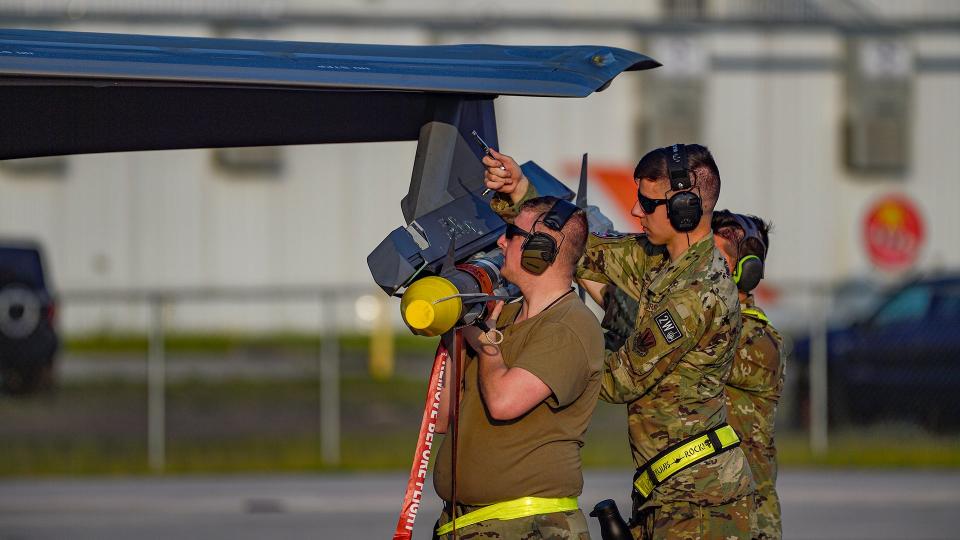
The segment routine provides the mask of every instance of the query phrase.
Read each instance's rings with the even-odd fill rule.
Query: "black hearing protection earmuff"
[[[733,278],[739,290],[745,293],[749,292],[755,288],[764,276],[764,262],[767,251],[767,247],[757,226],[753,221],[738,214],[731,214],[737,224],[744,232],[743,238],[739,241],[737,246],[739,259],[734,272]],[[743,246],[748,242],[755,242],[760,248],[762,256],[753,255],[739,256],[743,251]]]
[[[696,228],[703,214],[703,210],[700,196],[689,190],[694,186],[690,178],[685,144],[675,144],[671,147],[672,155],[667,158],[671,187],[671,191],[675,193],[669,197],[667,204],[668,219],[675,230],[679,232],[689,232]]]
[[[540,275],[553,263],[557,256],[559,249],[559,245],[555,239],[548,234],[531,230],[531,233],[523,243],[521,249],[521,267],[532,274]],[[563,236],[560,232],[572,215],[580,209],[576,205],[559,198],[549,210],[533,224],[532,229],[536,228],[536,223],[541,222],[549,228],[561,234],[561,244]]]

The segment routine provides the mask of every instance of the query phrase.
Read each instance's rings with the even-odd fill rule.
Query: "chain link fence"
[[[50,388],[32,395],[0,395],[0,474],[165,471],[297,470],[336,468],[406,468],[413,448],[436,341],[412,336],[397,321],[395,305],[380,292],[364,288],[191,289],[140,291],[80,291],[59,295],[59,309],[69,331],[55,365],[55,381]],[[773,283],[758,291],[758,302],[786,337],[789,352],[786,381],[777,421],[782,464],[818,462],[816,458],[845,452],[842,464],[871,464],[870,450],[898,448],[917,450],[900,464],[960,464],[960,424],[957,420],[960,346],[960,277],[936,276],[885,286],[867,281],[833,285]],[[599,406],[584,449],[588,465],[629,466],[621,407]],[[282,320],[260,331],[263,320]]]
[[[778,432],[787,439],[804,440],[814,460],[855,465],[957,465],[960,454],[960,402],[955,397],[960,389],[960,335],[956,330],[960,321],[960,273],[942,272],[886,283],[859,279],[830,285],[783,286],[774,288],[771,317],[789,338],[786,383],[778,418]]]
[[[394,368],[392,311],[384,294],[366,287],[343,286],[326,288],[300,287],[66,291],[58,296],[64,346],[54,363],[54,382],[39,392],[0,395],[0,430],[8,472],[44,471],[59,460],[62,473],[88,470],[196,470],[206,464],[213,468],[323,468],[343,465],[342,450],[364,444],[355,437],[345,444],[341,437],[345,431],[363,438],[383,428],[382,422],[401,409],[388,388],[390,381],[373,380],[370,373],[389,380]],[[415,381],[420,360],[401,348],[401,365]],[[345,429],[340,424],[344,416],[353,423]]]

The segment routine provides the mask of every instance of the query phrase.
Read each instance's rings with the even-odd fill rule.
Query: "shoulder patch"
[[[603,239],[620,239],[626,237],[625,233],[610,230],[610,231],[599,232],[595,232],[591,233],[595,237]]]
[[[664,310],[663,312],[655,316],[655,322],[666,340],[667,344],[671,344],[683,337],[681,329],[675,322],[668,310]]]
[[[652,331],[648,328],[644,328],[643,332],[638,332],[634,334],[633,343],[633,349],[638,355],[642,357],[646,355],[650,348],[654,347],[656,345],[656,341]]]

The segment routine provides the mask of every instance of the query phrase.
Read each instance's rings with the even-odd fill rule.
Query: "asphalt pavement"
[[[219,540],[241,540],[267,538],[300,539],[390,539],[397,520],[405,479],[401,473],[375,474],[148,477],[99,479],[29,479],[0,481],[0,540],[165,538]],[[781,473],[778,487],[783,504],[785,539],[818,539],[933,540],[958,538],[956,517],[960,511],[960,471],[905,470],[901,471],[789,470]],[[586,510],[603,498],[615,498],[623,511],[628,508],[629,471],[587,471],[581,504]],[[413,538],[427,539],[440,507],[433,490],[425,495]],[[593,538],[600,539],[595,523],[591,523]]]

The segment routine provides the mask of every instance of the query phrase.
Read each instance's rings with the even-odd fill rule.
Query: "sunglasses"
[[[659,205],[667,204],[670,199],[654,199],[644,196],[638,188],[637,194],[639,203],[644,213],[649,214],[654,213]]]
[[[517,236],[520,236],[528,240],[531,237],[531,233],[511,223],[507,223],[504,234],[506,239],[510,240]]]

